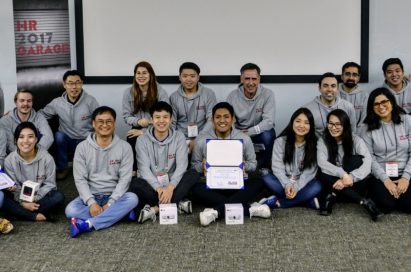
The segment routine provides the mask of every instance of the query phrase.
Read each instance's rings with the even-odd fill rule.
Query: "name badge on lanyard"
[[[386,174],[390,177],[397,177],[399,176],[398,167],[398,163],[396,162],[386,162],[385,165]]]
[[[193,138],[193,137],[197,137],[198,135],[198,126],[194,124],[189,124],[187,127],[188,133],[188,137]]]
[[[161,172],[157,174],[157,179],[160,185],[163,187],[167,186],[169,183],[169,178],[168,173],[164,172]]]

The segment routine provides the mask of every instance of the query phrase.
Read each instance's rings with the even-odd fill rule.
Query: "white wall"
[[[372,0],[370,4],[370,44],[369,83],[362,84],[363,89],[370,90],[381,85],[383,78],[381,67],[384,60],[390,57],[400,57],[405,65],[406,74],[410,72],[408,67],[411,63],[411,36],[408,32],[409,20],[409,10],[411,10],[411,1],[405,0],[388,1],[382,0]],[[6,110],[14,107],[12,99],[16,89],[16,82],[14,58],[14,40],[12,6],[12,0],[2,0],[0,6],[0,78],[5,94],[5,104]],[[295,109],[313,99],[318,93],[317,84],[267,84],[275,93],[277,104],[276,132],[280,132],[288,122],[290,116]],[[105,104],[115,108],[119,115],[121,115],[121,104],[122,94],[127,85],[85,85],[85,89],[91,94],[95,96],[101,104]],[[230,90],[234,89],[237,85],[229,84],[215,84],[209,85],[216,93],[218,100],[223,100]],[[118,134],[124,137],[127,129],[122,120],[118,117]],[[330,47],[333,41],[337,41],[337,34],[331,33],[323,33],[329,35]],[[170,93],[176,89],[177,85],[165,85],[166,90]],[[74,33],[74,25],[72,25],[71,33]],[[130,67],[130,75],[134,67]],[[73,1],[70,0],[70,7]],[[330,66],[330,70],[335,68]]]

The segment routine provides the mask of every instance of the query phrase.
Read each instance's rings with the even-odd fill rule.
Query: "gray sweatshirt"
[[[180,131],[188,138],[188,133],[187,126],[190,124],[197,124],[199,134],[203,129],[208,129],[212,126],[211,121],[212,113],[212,109],[216,103],[216,97],[214,91],[206,87],[202,84],[198,82],[198,88],[197,93],[190,97],[187,96],[184,91],[182,85],[170,96],[170,103],[173,109],[173,120],[172,127]]]
[[[39,183],[40,187],[35,197],[36,202],[40,200],[48,193],[52,190],[56,190],[57,188],[55,178],[56,167],[53,158],[46,150],[39,148],[33,161],[29,162],[26,161],[15,151],[9,154],[6,158],[4,164],[5,171],[16,184],[17,189],[14,193],[14,199],[19,202],[19,198],[22,186],[23,183],[28,180]]]
[[[152,187],[155,190],[161,186],[157,179],[157,174],[168,173],[170,183],[177,186],[187,169],[188,163],[188,150],[185,138],[182,132],[170,128],[168,137],[163,141],[159,141],[153,136],[154,128],[150,127],[142,136],[138,137],[136,144],[137,161],[140,177],[146,180]]]
[[[273,91],[261,85],[259,85],[255,95],[251,100],[244,95],[244,89],[241,84],[237,89],[233,90],[227,97],[227,102],[233,106],[235,113],[236,120],[235,127],[240,130],[248,129],[248,135],[250,136],[259,134],[265,131],[271,130],[275,125],[275,112],[276,108],[275,97]]]
[[[87,139],[79,144],[76,149],[73,161],[73,174],[76,187],[83,202],[90,206],[94,203],[96,203],[94,195],[110,195],[108,204],[114,203],[128,190],[132,175],[133,156],[131,146],[126,142],[115,135],[110,145],[104,148],[100,147],[96,142],[95,133],[88,135]]]
[[[402,122],[399,124],[381,122],[381,128],[370,131],[367,131],[367,125],[361,126],[361,135],[367,146],[372,156],[372,173],[375,177],[383,182],[385,179],[389,178],[385,171],[385,162],[397,162],[399,175],[409,180],[411,176],[411,162],[410,158],[411,146],[411,116],[407,115],[401,115]]]
[[[39,140],[38,145],[44,149],[48,150],[52,144],[54,140],[53,134],[51,129],[47,121],[44,116],[38,113],[32,108],[28,121],[33,123],[36,127],[39,133]],[[22,122],[18,116],[17,112],[17,108],[14,108],[14,110],[0,119],[0,127],[6,132],[7,140],[7,154],[17,149],[14,140],[14,134],[16,127]]]
[[[338,153],[336,161],[336,166],[328,161],[329,154],[323,138],[319,138],[317,145],[317,157],[318,165],[323,173],[341,178],[347,173],[342,167],[344,152],[342,142],[338,143]],[[359,155],[363,156],[363,164],[358,168],[347,174],[351,174],[353,178],[353,182],[360,181],[364,179],[369,175],[371,171],[371,167],[372,159],[368,149],[365,143],[359,136],[353,135],[353,140],[354,144],[353,149],[353,155]]]
[[[2,89],[0,85],[0,116],[1,118],[4,114],[4,94]]]
[[[122,104],[123,110],[123,118],[126,124],[130,126],[137,126],[137,122],[141,119],[145,118],[147,119],[151,119],[150,113],[148,111],[146,112],[140,110],[139,112],[135,113],[134,112],[134,103],[133,86],[129,87],[124,91]],[[168,96],[166,92],[160,84],[157,84],[158,91],[157,100],[159,101],[163,101],[169,103],[170,103],[169,100]]]
[[[91,117],[93,112],[99,105],[96,99],[92,96],[88,94],[83,90],[81,96],[75,104],[71,104],[68,100],[66,91],[62,95],[62,96],[54,99],[39,112],[48,120],[57,114],[59,118],[59,130],[68,136],[73,139],[85,139],[92,130],[93,130]]]
[[[4,167],[4,160],[6,156],[7,139],[4,130],[0,129],[0,165],[3,169]]]
[[[298,191],[305,187],[309,182],[315,178],[317,171],[317,165],[310,168],[302,169],[304,159],[305,155],[305,142],[299,145],[295,144],[295,149],[292,164],[284,164],[283,160],[285,152],[286,136],[275,139],[272,156],[272,169],[273,173],[278,179],[284,188],[291,186]]]
[[[191,161],[191,165],[193,169],[200,173],[203,173],[203,162],[206,158],[207,150],[206,139],[220,139],[216,134],[214,129],[209,129],[211,130],[203,131],[197,138],[194,147]],[[242,132],[234,128],[233,127],[230,136],[228,139],[243,139],[243,154],[244,168],[246,172],[251,172],[256,170],[257,164],[256,157],[253,144],[250,137]],[[226,151],[229,152],[229,150]]]
[[[398,92],[394,91],[387,83],[386,80],[383,84],[383,87],[387,88],[394,96],[398,105],[404,109],[408,114],[411,113],[411,85],[409,81],[405,80],[403,80],[403,88]]]
[[[313,115],[315,124],[316,134],[318,138],[321,138],[324,132],[324,130],[327,126],[327,116],[330,111],[337,109],[341,109],[345,111],[349,117],[353,133],[356,133],[356,116],[355,111],[353,105],[349,102],[337,96],[334,105],[330,106],[324,105],[321,101],[319,96],[314,99],[314,100],[303,106],[309,109]]]
[[[359,89],[357,84],[357,86],[349,93],[347,92],[342,88],[343,84],[341,82],[339,85],[339,96],[343,99],[349,102],[354,106],[356,117],[357,123],[356,121],[357,128],[362,124],[366,116],[367,105],[369,96],[368,92]]]

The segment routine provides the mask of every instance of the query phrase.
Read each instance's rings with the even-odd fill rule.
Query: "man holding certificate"
[[[207,131],[203,131],[198,137],[195,144],[192,159],[192,168],[206,176],[207,184],[202,182],[195,185],[192,189],[192,199],[212,208],[206,208],[200,215],[200,222],[202,226],[206,226],[225,215],[225,204],[230,203],[242,203],[244,210],[244,216],[268,218],[271,216],[270,208],[264,204],[254,203],[250,205],[249,202],[256,198],[263,188],[263,181],[259,178],[248,178],[248,173],[256,170],[257,162],[252,142],[250,137],[233,127],[235,121],[233,108],[228,102],[220,102],[213,107],[212,114],[213,129]],[[239,170],[242,175],[238,175]]]

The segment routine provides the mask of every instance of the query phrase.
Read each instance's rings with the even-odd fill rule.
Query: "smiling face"
[[[340,120],[337,116],[333,115],[331,115],[328,122],[327,127],[332,137],[333,137],[338,141],[340,141],[344,130]]]
[[[382,95],[378,95],[374,100],[374,107],[373,107],[375,114],[377,114],[381,119],[382,120],[386,122],[390,122],[392,119],[392,113],[393,107],[390,100],[384,95],[380,94]]]
[[[108,112],[104,112],[102,113],[97,115],[94,120],[93,119],[92,125],[95,131],[97,137],[109,137],[113,135],[115,128],[116,125],[114,117]]]
[[[321,94],[321,98],[324,102],[328,104],[332,104],[335,101],[337,94],[338,89],[336,88],[338,87],[336,78],[332,77],[325,77],[321,82],[321,84],[319,88],[319,90]]]
[[[395,90],[398,91],[402,89],[402,85],[404,76],[404,72],[400,65],[398,64],[390,64],[392,65],[388,65],[386,70],[384,74],[385,78],[385,79],[390,87]]]
[[[341,79],[343,83],[346,88],[351,89],[355,87],[358,83],[360,79],[360,75],[357,67],[351,66],[346,68],[345,67],[344,71],[341,76]]]
[[[17,110],[18,113],[22,115],[26,115],[30,114],[33,104],[33,99],[32,94],[24,92],[19,92],[21,93],[18,93],[16,98],[15,103]]]
[[[29,128],[26,128],[22,129],[16,142],[17,148],[18,146],[19,153],[23,155],[25,154],[29,154],[33,152],[35,152],[35,147],[37,143],[38,140],[33,130]]]
[[[179,78],[182,85],[184,89],[184,91],[189,92],[195,92],[197,89],[197,85],[199,81],[200,77],[198,73],[195,70],[191,69],[183,69],[180,74]]]
[[[138,67],[135,74],[135,79],[137,83],[140,87],[146,86],[149,84],[150,80],[150,74],[146,67]]]
[[[153,126],[155,131],[162,134],[167,133],[171,124],[171,116],[169,112],[165,111],[155,111],[152,116],[153,122]]]
[[[257,91],[257,89],[260,83],[260,75],[259,75],[257,70],[255,69],[246,70],[242,73],[241,78],[241,82],[243,86],[244,90],[244,94],[249,98],[250,98],[254,97]]]
[[[75,101],[81,93],[83,84],[83,82],[80,77],[76,75],[72,75],[67,77],[63,85],[66,91],[68,96],[71,101]]]
[[[231,114],[228,109],[222,108],[215,110],[215,112],[213,118],[213,123],[217,136],[224,138],[225,137],[231,133],[231,129],[234,122],[234,118]]]
[[[310,130],[310,124],[308,119],[306,115],[302,113],[301,113],[294,119],[293,124],[293,130],[296,136],[304,138],[309,132]]]

